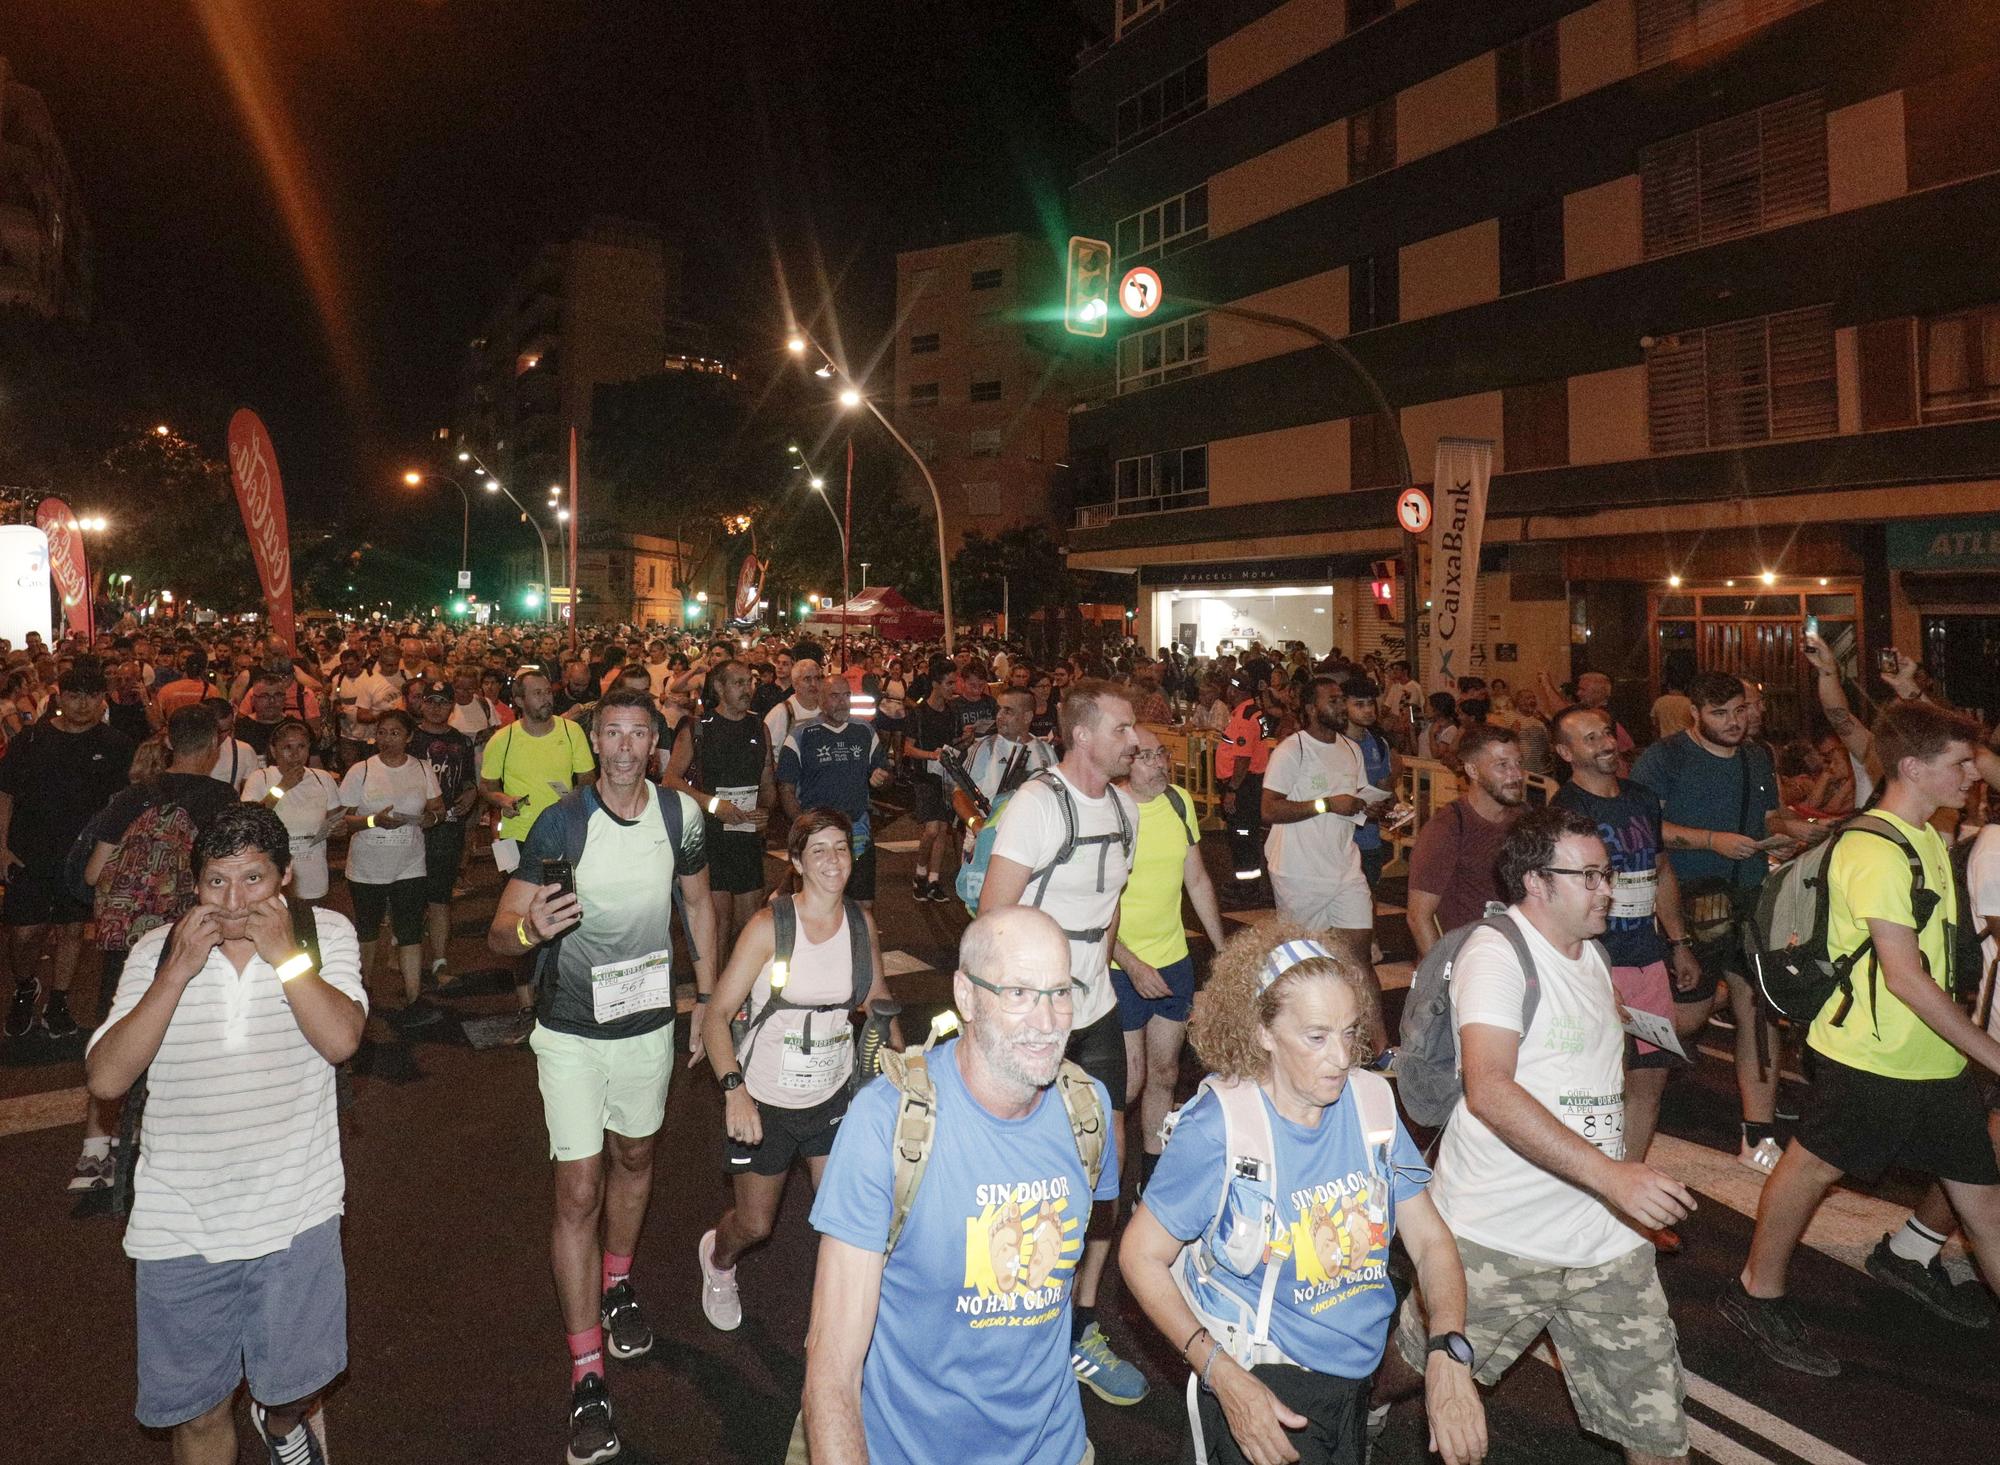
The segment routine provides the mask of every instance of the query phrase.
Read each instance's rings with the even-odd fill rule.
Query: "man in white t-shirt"
[[[823,677],[820,665],[809,657],[795,662],[792,668],[792,694],[770,709],[765,718],[769,747],[782,748],[793,730],[801,724],[816,719],[819,714]]]
[[[1356,962],[1370,967],[1374,920],[1372,895],[1354,838],[1356,828],[1368,818],[1371,805],[1360,795],[1369,784],[1361,748],[1345,736],[1345,689],[1333,677],[1321,675],[1311,682],[1312,699],[1305,727],[1281,742],[1271,755],[1263,781],[1262,817],[1269,830],[1264,849],[1280,915],[1314,931],[1331,931],[1341,939]]]
[[[1451,984],[1465,1090],[1445,1128],[1429,1193],[1458,1242],[1467,1281],[1465,1334],[1473,1346],[1477,1380],[1491,1385],[1546,1328],[1582,1425],[1622,1446],[1629,1462],[1681,1461],[1689,1450],[1683,1379],[1673,1326],[1646,1231],[1674,1225],[1695,1207],[1686,1187],[1623,1151],[1623,1026],[1608,964],[1594,938],[1606,928],[1614,872],[1594,820],[1551,806],[1520,819],[1501,846],[1497,874],[1537,977],[1537,996],[1523,1030],[1529,988],[1513,942],[1497,930],[1476,931],[1459,950]],[[1404,1307],[1397,1340],[1403,1362],[1421,1372],[1428,1349],[1420,1299],[1413,1294]]]
[[[1059,711],[1066,755],[1056,768],[1033,777],[1012,795],[1001,814],[981,892],[980,915],[1015,905],[1037,906],[1052,916],[1070,939],[1071,977],[1084,987],[1075,1004],[1067,1054],[1108,1091],[1114,1134],[1122,1134],[1127,1082],[1124,1040],[1108,960],[1116,936],[1120,896],[1129,875],[1136,840],[1137,810],[1130,796],[1112,782],[1129,775],[1138,743],[1133,706],[1121,688],[1105,680],[1082,680],[1067,689]],[[1145,1375],[1114,1353],[1096,1318],[1097,1288],[1109,1250],[1116,1210],[1115,1202],[1095,1205],[1074,1294],[1072,1366],[1082,1381],[1110,1404],[1134,1404],[1145,1396]]]
[[[172,1429],[175,1460],[209,1462],[238,1458],[232,1400],[244,1379],[270,1458],[318,1464],[326,1459],[316,1411],[317,1393],[347,1368],[345,1278],[339,1235],[344,1193],[333,1071],[359,1044],[368,1012],[354,930],[344,915],[315,909],[318,957],[301,947],[283,891],[290,880],[290,836],[276,813],[260,804],[238,804],[217,811],[195,844],[198,904],[175,923],[148,931],[134,942],[105,1022],[93,1036],[86,1058],[87,1087],[100,1101],[121,1098],[150,1067],[143,1145],[124,1247],[137,1265],[138,1420],[149,1428]]]

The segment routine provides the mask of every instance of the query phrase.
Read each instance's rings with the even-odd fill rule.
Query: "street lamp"
[[[412,488],[419,487],[428,478],[441,479],[450,483],[459,491],[462,501],[461,563],[459,567],[462,574],[469,568],[469,497],[461,481],[452,474],[434,470],[429,472],[412,469],[403,474],[403,482]]]
[[[802,468],[808,473],[808,486],[819,498],[834,521],[842,551],[842,583],[843,587],[841,649],[844,663],[847,651],[847,601],[851,599],[850,550],[846,524],[839,513],[832,508],[824,476],[813,469],[798,446],[794,443],[788,450],[800,460],[793,468]]]
[[[546,536],[540,524],[529,513],[520,501],[486,466],[476,455],[467,450],[459,450],[458,457],[461,462],[475,462],[478,471],[484,478],[486,491],[504,493],[520,512],[522,518],[535,532],[540,550],[544,586],[551,585],[549,548]],[[546,599],[541,604],[543,621],[549,620],[552,608]]]
[[[840,376],[844,384],[838,395],[839,404],[850,409],[864,405],[917,467],[929,490],[934,507],[945,642],[949,648],[955,641],[949,558],[941,493],[928,465],[886,415],[852,383]],[[795,328],[787,341],[787,351],[803,358],[809,345],[824,364],[838,374],[839,369],[828,352],[802,328]]]

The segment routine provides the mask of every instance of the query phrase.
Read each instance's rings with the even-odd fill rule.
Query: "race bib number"
[[[1642,871],[1617,871],[1613,878],[1610,918],[1620,920],[1650,919],[1654,913],[1657,887],[1657,869],[1649,869]]]
[[[780,1088],[796,1093],[810,1093],[830,1090],[846,1079],[848,1073],[852,1033],[850,1027],[840,1026],[831,1032],[814,1035],[809,1049],[804,1031],[789,1031],[785,1034],[779,1079]]]
[[[674,997],[670,948],[627,961],[593,966],[590,976],[594,1022],[605,1024],[639,1013],[673,1005]]]
[[[759,785],[725,786],[716,788],[716,795],[745,813],[755,813],[759,792]],[[763,833],[750,823],[732,824],[724,823],[723,830],[730,833],[757,834]]]
[[[1567,1126],[1611,1159],[1622,1161],[1625,1157],[1624,1132],[1624,1102],[1622,1093],[1598,1095],[1577,1093],[1564,1093],[1558,1099],[1558,1115]]]

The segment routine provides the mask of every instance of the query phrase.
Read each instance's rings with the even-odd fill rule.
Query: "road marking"
[[[1898,1230],[1908,1214],[1907,1208],[1836,1185],[1818,1209],[1805,1234],[1804,1243],[1824,1255],[1857,1271],[1865,1271],[1865,1259],[1884,1234]],[[1764,1181],[1729,1153],[1660,1133],[1655,1135],[1648,1161],[1703,1195],[1754,1220]],[[1945,1262],[1955,1284],[1972,1278],[1974,1270],[1961,1241],[1955,1236],[1946,1249]]]
[[[1690,1415],[1687,1421],[1690,1445],[1695,1452],[1721,1465],[1774,1465],[1770,1460]]]
[[[902,950],[887,950],[882,955],[883,971],[886,976],[897,976],[932,970],[931,964],[921,960]]]
[[[876,848],[882,851],[898,854],[904,854],[913,853],[919,846],[920,840],[906,840],[882,841],[876,842]]]
[[[1734,1052],[1707,1045],[1700,1045],[1697,1051],[1733,1066],[1735,1061]],[[1780,1075],[1782,1079],[1804,1086],[1808,1081],[1801,1075],[1790,1070],[1780,1068]]]
[[[1414,963],[1406,961],[1376,963],[1374,968],[1381,988],[1384,992],[1406,989],[1413,983]]]
[[[1831,1445],[1691,1371],[1685,1371],[1688,1396],[1757,1433],[1767,1440],[1812,1465],[1864,1465],[1858,1458]]]
[[[86,1111],[87,1091],[81,1086],[16,1097],[0,1102],[0,1137],[32,1132],[82,1122]]]

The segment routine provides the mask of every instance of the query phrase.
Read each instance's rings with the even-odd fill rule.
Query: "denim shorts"
[[[282,1406],[317,1394],[347,1367],[346,1288],[338,1215],[297,1235],[285,1249],[248,1260],[210,1262],[198,1256],[136,1262],[138,1390],[136,1417],[147,1428],[168,1428],[193,1420],[226,1400],[246,1378],[253,1398],[268,1407]]]

